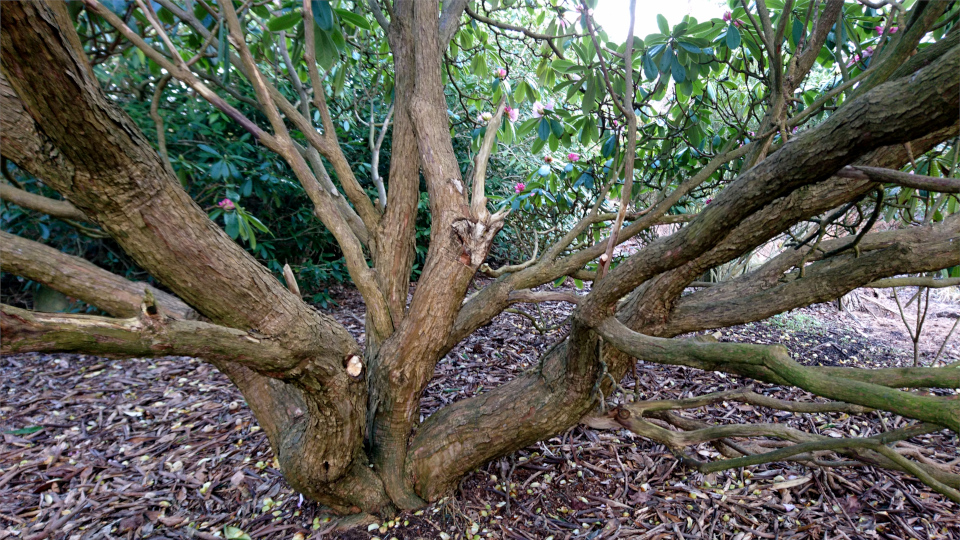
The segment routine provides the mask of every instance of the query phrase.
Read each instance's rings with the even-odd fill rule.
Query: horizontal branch
[[[68,201],[51,199],[43,196],[34,194],[5,183],[0,183],[0,198],[5,202],[14,204],[27,209],[37,211],[55,218],[89,222],[93,221]]]
[[[510,304],[519,303],[565,302],[577,304],[581,297],[571,292],[557,291],[534,291],[527,289],[522,290],[509,292],[508,300]]]
[[[960,82],[960,49],[955,48],[921,71],[907,83],[891,83],[878,86],[867,94],[847,104],[820,125],[795,138],[757,165],[745,172],[706,207],[697,218],[676,234],[656,240],[612,270],[608,277],[597,283],[581,305],[585,319],[598,320],[625,295],[652,277],[694,260],[728,237],[739,224],[774,201],[799,189],[828,179],[837,171],[872,150],[891,144],[901,144],[955,123],[960,96],[953,91]]]
[[[199,314],[177,297],[157,289],[146,283],[130,281],[98,267],[82,258],[66,254],[45,245],[4,232],[0,232],[0,267],[4,271],[41,283],[68,296],[81,300],[117,317],[130,317],[138,315],[145,290],[149,290],[157,300],[163,312],[176,318],[189,320],[199,318]]]
[[[674,432],[636,417],[628,407],[617,410],[616,421],[629,430],[662,443],[677,451],[683,447],[730,437],[750,437],[765,436],[802,442],[769,452],[710,462],[704,462],[684,456],[683,460],[705,474],[736,468],[785,460],[804,454],[819,451],[872,450],[887,459],[878,460],[874,457],[869,460],[887,468],[903,469],[916,476],[927,485],[956,502],[960,502],[960,492],[955,488],[945,484],[941,479],[956,483],[956,475],[931,473],[930,468],[921,466],[905,458],[884,445],[917,436],[938,431],[940,427],[930,424],[922,424],[879,434],[871,437],[836,439],[808,434],[779,424],[730,425],[712,426],[690,431]]]
[[[204,322],[174,319],[155,312],[155,308],[146,302],[137,317],[122,319],[85,315],[35,312],[0,304],[0,326],[3,336],[0,352],[7,354],[25,352],[74,352],[107,356],[132,357],[153,357],[170,355],[199,357],[212,362],[236,362],[255,367],[259,370],[282,370],[290,367],[290,353],[275,341],[243,331]]]
[[[868,180],[881,183],[891,183],[906,187],[942,193],[960,193],[960,180],[955,179],[911,174],[896,170],[876,167],[858,166],[849,166],[838,172],[839,176]]]
[[[859,258],[852,249],[822,260],[823,254],[849,247],[854,240],[852,236],[822,242],[815,253],[807,253],[811,249],[788,250],[771,259],[752,272],[680,298],[669,317],[670,336],[706,329],[725,327],[763,319],[791,309],[838,298],[857,288],[897,275],[940,270],[957,264],[956,238],[960,231],[960,216],[953,215],[936,224],[866,234],[859,241]],[[787,273],[791,268],[801,264],[805,257],[804,277],[799,278],[799,272]]]
[[[882,279],[866,284],[865,287],[874,288],[886,288],[915,286],[933,288],[944,288],[954,286],[960,286],[960,278],[940,278],[918,277],[901,277],[899,278],[890,278]]]
[[[727,401],[734,401],[791,412],[812,413],[843,412],[850,414],[862,414],[873,410],[868,408],[844,402],[829,402],[825,403],[811,402],[801,402],[782,400],[755,393],[751,388],[740,388],[691,398],[671,400],[656,400],[635,402],[628,407],[634,413],[641,414],[651,411],[656,411],[695,408]]]
[[[682,365],[737,373],[762,380],[776,379],[827,398],[893,412],[904,416],[938,424],[960,432],[960,400],[928,396],[920,396],[885,386],[829,374],[820,369],[803,366],[790,358],[789,352],[785,347],[735,343],[712,343],[704,341],[667,339],[648,336],[633,331],[611,316],[594,328],[612,346],[641,360],[672,365]],[[960,369],[951,369],[953,388],[960,387]],[[852,373],[871,370],[851,370]]]
[[[758,424],[769,428],[768,432],[764,433],[756,427],[758,423],[745,426],[729,426],[744,428],[740,435],[732,431],[720,432],[728,437],[771,437],[796,443],[812,442],[836,439],[827,436],[806,432],[779,424]],[[833,451],[852,458],[859,462],[873,464],[884,468],[906,472],[910,470],[874,451],[854,447]],[[709,430],[718,427],[701,420],[685,417],[672,412],[664,411],[651,413],[650,417],[659,419],[685,432]],[[950,473],[942,466],[934,462],[926,462],[921,464],[914,464],[941,483],[960,490],[960,475]],[[897,438],[897,434],[921,435],[918,430],[938,431],[938,427],[927,424],[923,426],[910,426],[885,433],[887,437]],[[822,466],[826,463],[836,463],[813,459],[812,463]],[[723,438],[719,440],[725,445],[733,442],[728,438]],[[799,461],[810,461],[797,457],[787,459]],[[622,415],[619,409],[611,414]],[[622,420],[618,417],[616,422],[623,424]],[[749,455],[742,452],[737,452],[742,455]]]

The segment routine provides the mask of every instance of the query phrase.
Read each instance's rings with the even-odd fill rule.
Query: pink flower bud
[[[728,11],[723,14],[723,21],[726,22],[730,22],[732,19],[732,12]]]
[[[567,157],[570,162],[576,162],[580,159],[580,155],[576,153],[569,153]]]
[[[514,189],[516,194],[517,193],[518,194],[524,191],[525,187],[525,183],[520,182],[520,183],[515,184]]]
[[[518,119],[519,113],[518,109],[506,106],[504,110],[505,113],[511,122],[516,122]]]
[[[501,79],[505,79],[507,76],[507,70],[504,68],[499,68],[497,71],[497,77]]]
[[[218,206],[227,211],[233,211],[235,208],[234,202],[226,197],[218,203]]]

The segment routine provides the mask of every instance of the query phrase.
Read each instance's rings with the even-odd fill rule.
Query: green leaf
[[[372,27],[365,17],[343,9],[334,9],[335,12],[342,22],[346,22],[356,27],[368,30],[372,30]]]
[[[678,58],[674,56],[672,64],[671,71],[673,78],[676,83],[683,83],[686,79],[686,71],[684,67],[680,63]]]
[[[218,64],[223,70],[223,84],[229,84],[230,68],[230,58],[228,42],[228,36],[229,32],[225,23],[221,23],[219,31]]]
[[[657,16],[657,21],[658,27],[662,34],[666,35],[670,35],[670,29],[668,23],[666,19],[663,15],[659,14]]]
[[[551,118],[550,121],[550,127],[553,133],[557,138],[561,138],[564,133],[564,129],[562,124],[558,120]]]
[[[582,110],[585,115],[592,113],[596,108],[596,97],[597,83],[596,78],[587,76],[587,78],[585,90],[582,101]]]
[[[538,138],[542,141],[546,141],[549,137],[551,130],[550,122],[545,118],[541,118],[538,127]]]
[[[26,435],[33,434],[45,428],[42,426],[29,426],[23,428],[12,430],[2,432],[6,434],[17,435]]]
[[[700,54],[702,51],[702,49],[688,42],[678,40],[677,42],[680,47],[692,53],[696,54]]]
[[[339,59],[339,54],[336,45],[330,37],[330,33],[322,31],[317,27],[315,27],[315,53],[317,63],[325,70],[329,70]]]
[[[552,62],[551,64],[553,68],[559,71],[565,72],[573,71],[572,67],[573,68],[579,67],[574,62],[567,60],[563,59],[559,59]]]
[[[537,137],[532,145],[531,152],[535,154],[539,153],[545,145],[546,141]]]
[[[726,39],[727,46],[731,49],[735,49],[739,47],[741,43],[741,35],[738,29],[732,23],[727,30]]]
[[[672,48],[667,48],[663,54],[659,63],[659,68],[660,72],[665,74],[669,71],[672,64],[675,58]]]
[[[239,237],[239,225],[236,212],[227,212],[222,216],[224,217],[225,229],[228,235],[235,240]]]
[[[805,30],[804,26],[799,20],[795,18],[792,25],[791,42],[794,47],[798,45],[804,36]]]
[[[604,157],[608,157],[613,154],[617,143],[615,135],[610,135],[601,148],[601,152]]]
[[[213,155],[219,157],[220,153],[215,149],[207,145],[203,144],[198,144],[198,147],[205,152]]]
[[[329,31],[333,29],[333,12],[328,0],[311,0],[311,2],[313,17],[318,27],[325,31]]]
[[[643,70],[647,80],[652,80],[656,79],[657,75],[657,67],[651,56],[648,51],[648,53],[643,55],[642,63],[643,67]]]
[[[267,28],[272,31],[275,32],[283,31],[293,27],[302,19],[301,14],[297,11],[293,11],[271,19],[266,23]]]

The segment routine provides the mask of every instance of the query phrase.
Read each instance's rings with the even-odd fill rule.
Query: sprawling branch
[[[0,183],[0,199],[27,209],[37,211],[55,218],[79,221],[91,221],[84,213],[67,201],[52,199],[31,193],[6,183]]]
[[[145,283],[133,282],[99,268],[79,257],[68,255],[50,247],[4,232],[0,232],[0,267],[4,271],[41,283],[66,295],[77,298],[118,317],[132,317],[138,315],[145,290],[149,290],[164,313],[179,319],[198,319],[198,313],[174,296],[159,290]]]
[[[960,193],[960,180],[947,178],[911,174],[896,170],[883,168],[860,166],[852,166],[841,170],[837,175],[846,177],[864,179],[882,183],[891,183],[906,187],[943,193]]]
[[[21,352],[70,352],[123,357],[194,356],[213,362],[237,362],[259,369],[282,369],[287,363],[289,352],[280,345],[256,334],[203,322],[174,319],[156,311],[156,306],[143,304],[140,314],[132,318],[122,319],[85,315],[33,312],[2,304],[2,331],[4,337],[1,350],[5,354]]]
[[[726,366],[748,366],[747,370],[771,374],[776,377],[766,376],[764,380],[776,378],[819,395],[876,409],[886,410],[927,422],[931,422],[960,432],[960,401],[954,399],[917,395],[880,385],[828,374],[815,368],[805,367],[791,359],[786,347],[670,339],[647,336],[631,330],[612,317],[597,325],[597,330],[605,340],[620,350],[645,361],[675,365],[710,364],[722,369]],[[960,369],[953,368],[955,384],[960,377]]]
[[[706,473],[782,460],[795,459],[819,464],[823,462],[813,457],[813,452],[832,451],[889,469],[905,471],[914,474],[932,488],[954,500],[960,501],[960,492],[956,491],[960,483],[960,476],[945,472],[935,467],[910,461],[884,446],[904,439],[938,431],[940,426],[929,424],[922,424],[882,433],[872,437],[839,439],[808,433],[777,424],[725,425],[719,426],[697,425],[688,431],[671,431],[643,419],[637,403],[617,410],[614,414],[616,421],[631,431],[665,445],[679,453],[683,447],[705,442],[721,440],[728,444],[731,437],[770,437],[797,443],[771,452],[755,453],[736,458],[710,462],[703,462],[687,456],[682,456],[683,461]],[[673,424],[703,424],[695,421],[681,421],[675,414],[664,417]]]
[[[802,279],[796,274],[783,275],[806,256],[806,250],[790,250],[772,259],[756,270],[744,276],[681,298],[669,319],[670,335],[760,320],[787,310],[839,297],[854,289],[883,278],[902,274],[937,270],[958,264],[956,239],[960,233],[960,216],[952,216],[938,224],[865,235],[859,243],[860,258],[852,251],[823,260],[819,260],[823,253],[848,246],[853,239],[849,237],[823,242],[820,246],[823,250],[810,255]]]
[[[960,286],[960,278],[940,278],[918,277],[901,277],[897,278],[889,278],[872,281],[864,286],[874,288],[883,288],[906,287],[912,286],[934,288],[943,288],[956,286]]]
[[[821,125],[790,141],[767,159],[745,173],[724,191],[692,222],[676,234],[653,243],[621,264],[605,279],[597,283],[581,307],[587,320],[601,318],[621,297],[658,273],[678,267],[710,249],[729,234],[737,224],[771,202],[803,186],[826,180],[838,170],[867,152],[884,145],[904,142],[953,124],[960,104],[960,96],[955,90],[960,82],[960,48],[955,48],[934,63],[920,71],[906,84],[900,82],[885,84],[843,107]]]
[[[347,373],[348,360],[360,354],[359,347],[342,325],[304,303],[219,228],[167,172],[160,158],[136,126],[103,92],[87,65],[64,3],[23,3],[5,4],[2,12],[2,79],[0,83],[0,146],[4,155],[52,187],[103,228],[143,268],[218,325],[240,329],[258,339],[282,346],[287,353],[281,358],[250,359],[249,368],[229,361],[215,362],[240,387],[271,440],[287,478],[301,491],[344,510],[358,504],[379,509],[375,483],[366,482],[368,488],[345,492],[330,486],[355,483],[371,473],[357,456],[361,446],[366,405],[366,384]],[[157,52],[160,62],[171,64]]]
[[[440,42],[441,48],[445,49],[449,44],[459,27],[461,17],[468,3],[468,0],[444,0],[440,20]]]

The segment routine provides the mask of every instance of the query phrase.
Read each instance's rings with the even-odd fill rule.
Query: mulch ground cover
[[[584,425],[491,463],[464,478],[458,492],[418,512],[401,514],[392,520],[353,522],[350,531],[320,506],[300,498],[281,477],[269,445],[238,391],[211,366],[192,358],[114,360],[88,356],[27,354],[0,358],[0,539],[229,538],[398,538],[491,538],[784,539],[960,539],[960,508],[907,475],[868,467],[810,469],[796,463],[778,463],[705,475],[684,467],[668,449],[623,430],[592,429]],[[505,313],[465,341],[441,361],[421,403],[424,418],[445,404],[487,391],[536,366],[538,354],[562,335],[567,312],[562,306],[520,307],[527,314]],[[829,307],[820,306],[715,333],[719,340],[784,344],[806,364],[872,367],[907,365],[913,354],[882,345],[829,313]],[[629,375],[607,405],[634,399],[674,399],[751,385],[758,392],[783,399],[811,401],[810,394],[716,373],[639,363],[636,380]],[[714,423],[776,422],[830,436],[867,436],[908,423],[894,415],[792,414],[731,402],[682,413]],[[945,431],[905,441],[904,445],[924,459],[938,460],[960,473],[956,435]],[[363,310],[355,294],[341,290],[333,314],[362,340]],[[712,446],[692,448],[701,460],[719,457]],[[943,358],[954,362],[960,354],[950,347]]]

